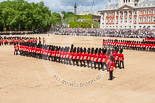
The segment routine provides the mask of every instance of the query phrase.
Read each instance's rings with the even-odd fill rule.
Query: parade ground
[[[125,69],[114,69],[114,76],[115,78],[111,81],[108,80],[109,74],[106,70],[104,71],[81,67],[66,65],[49,61],[42,60],[33,58],[14,55],[14,46],[0,46],[0,103],[154,103],[155,101],[155,53],[153,52],[138,51],[128,50],[124,50],[125,62]],[[87,47],[102,48],[103,37],[72,36],[44,35],[24,35],[27,37],[38,37],[45,38],[47,44],[51,44],[59,46],[71,46],[72,43],[77,47]],[[142,39],[134,39],[130,38],[129,40],[137,40],[142,41]],[[127,40],[124,38],[118,38],[116,39]],[[109,39],[111,38],[103,38],[105,39]],[[113,39],[117,38],[112,38]]]

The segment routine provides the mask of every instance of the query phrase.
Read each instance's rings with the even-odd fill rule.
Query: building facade
[[[154,1],[142,0],[118,0],[118,3],[114,5],[111,5],[111,0],[108,0],[108,6],[103,9],[104,10],[99,11],[101,15],[100,26],[100,28],[109,29],[155,29],[155,0]]]

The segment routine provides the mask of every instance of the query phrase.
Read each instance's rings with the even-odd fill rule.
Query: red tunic
[[[113,67],[115,66],[115,63],[112,61],[107,62],[109,63],[108,71],[109,69],[109,71],[113,71]]]
[[[106,54],[106,58],[104,62],[107,63],[110,61],[110,56],[107,56]]]
[[[17,45],[15,46],[14,47],[15,50],[19,50],[19,46]]]
[[[102,54],[101,53],[101,58],[100,62],[105,62],[106,58],[106,56]]]
[[[80,60],[84,60],[84,54],[82,52],[80,55]]]
[[[76,54],[77,55],[76,59],[80,60],[81,52]]]
[[[117,53],[115,53],[115,60],[119,60],[119,54]]]
[[[84,54],[83,59],[84,60],[88,60],[88,53],[84,53],[83,56]]]
[[[94,62],[98,62],[98,58],[99,54],[98,53],[94,55]]]
[[[91,54],[91,61],[94,61],[94,55],[96,54]]]
[[[119,59],[120,61],[124,61],[124,55],[123,54],[119,54]]]

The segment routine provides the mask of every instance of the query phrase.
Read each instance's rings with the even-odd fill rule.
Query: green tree
[[[12,30],[35,30],[40,29],[44,30],[49,28],[52,23],[56,23],[61,22],[61,16],[56,13],[55,12],[52,16],[51,11],[48,7],[44,5],[44,2],[34,3],[35,2],[29,3],[24,0],[15,0],[9,1],[10,0],[6,1],[0,2],[0,26],[2,27],[12,28]]]

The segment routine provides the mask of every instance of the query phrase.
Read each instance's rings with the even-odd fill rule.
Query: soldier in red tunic
[[[119,59],[120,63],[120,69],[122,69],[123,68],[124,70],[124,55],[121,53],[123,53],[123,49],[120,49]]]
[[[113,56],[110,56],[110,61],[108,62],[109,66],[108,64],[109,75],[109,79],[107,80],[113,80],[113,69],[115,66],[115,64],[113,60]]]
[[[86,67],[87,57],[88,56],[86,50],[87,52],[86,48],[84,48],[83,59],[83,66]]]
[[[93,62],[94,64],[93,60],[94,62],[94,57],[95,51],[94,53],[94,48],[91,49],[90,61],[91,65],[91,70],[93,67]]]
[[[94,56],[94,61],[93,59],[94,64],[94,68],[97,69],[98,62],[97,62],[99,54],[98,52],[98,48],[96,48]]]
[[[115,66],[116,68],[120,67],[119,64],[119,53],[118,55],[119,48],[116,48],[115,59]]]
[[[96,62],[98,65],[98,70],[102,69],[101,68],[100,65],[101,67],[102,62],[101,58],[102,60],[101,49],[100,47],[99,49]]]
[[[86,57],[87,63],[87,67],[90,68],[89,63],[90,65],[91,55],[90,50],[91,52],[90,48],[88,48],[87,53],[87,59]]]
[[[110,59],[111,51],[112,50],[108,49],[105,62],[106,63],[107,71],[109,71],[108,66],[109,68],[109,63]]]
[[[14,55],[18,55],[19,47],[17,42],[15,45],[14,43]]]
[[[104,71],[104,70],[106,66],[106,61],[105,63],[106,59],[106,51],[107,53],[106,49],[102,49],[101,58],[101,62],[100,60],[101,64],[101,67],[103,71]]]
[[[83,54],[83,50],[81,46],[79,56],[80,65],[82,68],[83,64],[83,59],[84,55]]]
[[[3,42],[1,36],[0,39],[0,46],[1,46]]]
[[[71,47],[69,57],[69,64],[72,65],[73,55],[73,49],[74,51],[73,47]]]
[[[77,55],[77,48],[75,46],[73,52],[73,57],[72,62],[73,60],[73,66],[75,66],[75,63],[77,65],[76,59]]]

